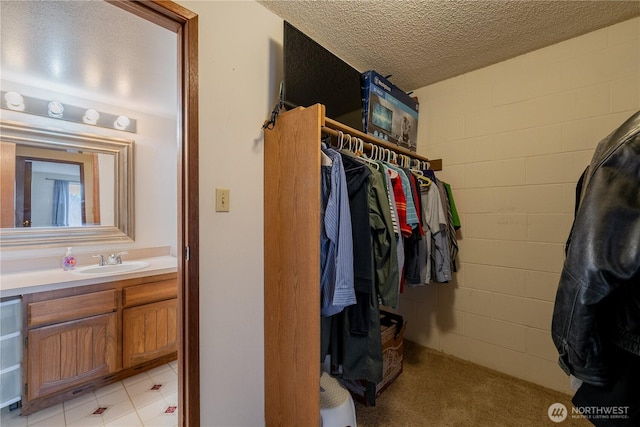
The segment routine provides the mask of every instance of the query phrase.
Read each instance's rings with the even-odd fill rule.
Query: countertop
[[[10,297],[37,292],[54,290],[110,282],[116,280],[121,280],[174,272],[177,272],[177,258],[170,256],[157,256],[159,257],[143,258],[138,260],[150,263],[147,267],[133,271],[107,275],[93,276],[78,275],[72,271],[65,271],[60,268],[27,272],[4,274],[0,275],[0,297]]]

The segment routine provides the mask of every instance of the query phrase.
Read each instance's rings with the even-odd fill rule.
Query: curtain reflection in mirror
[[[69,194],[69,185],[68,181],[56,179],[54,181],[52,211],[52,225],[57,226],[68,226],[69,224],[68,218]]]
[[[52,210],[52,226],[70,226],[74,227],[83,225],[82,216],[82,203],[81,186],[79,183],[61,179],[55,179],[53,187]]]

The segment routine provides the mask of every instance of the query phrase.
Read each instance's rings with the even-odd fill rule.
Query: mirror
[[[0,246],[4,248],[36,245],[47,246],[84,242],[93,243],[131,242],[134,238],[133,141],[79,133],[72,133],[53,129],[37,128],[22,123],[5,121],[0,123],[0,163],[2,170],[0,197]]]

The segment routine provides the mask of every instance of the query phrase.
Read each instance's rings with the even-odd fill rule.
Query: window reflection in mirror
[[[15,199],[15,216],[14,227],[35,227],[100,225],[100,200],[99,165],[96,154],[72,153],[61,151],[27,147],[17,145],[16,150]]]
[[[48,243],[72,243],[81,241],[102,242],[133,241],[133,141],[92,135],[37,128],[13,122],[1,122],[0,127],[0,162],[1,166],[0,211],[0,241],[2,247]]]
[[[20,156],[16,156],[15,211],[15,227],[70,226],[81,226],[86,224],[85,197],[83,189],[85,184],[84,177],[83,164],[59,161],[49,161]]]

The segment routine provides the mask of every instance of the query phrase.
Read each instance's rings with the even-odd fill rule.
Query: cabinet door
[[[123,367],[127,368],[177,351],[177,299],[170,300],[147,304],[123,310]]]
[[[49,326],[32,329],[28,333],[28,367],[27,378],[28,390],[27,395],[29,400],[54,393],[116,371],[117,366],[117,352],[116,313],[111,313]]]

